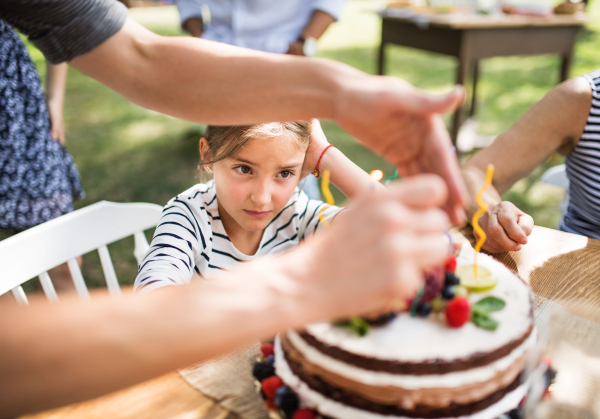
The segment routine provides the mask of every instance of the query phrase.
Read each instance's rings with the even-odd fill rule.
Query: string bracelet
[[[313,170],[312,174],[317,178],[319,177],[319,171],[318,169],[321,161],[325,153],[329,148],[334,147],[334,146],[335,145],[331,144],[324,149],[319,158],[316,165],[314,170]]]

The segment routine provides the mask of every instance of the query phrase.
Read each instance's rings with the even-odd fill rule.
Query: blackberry
[[[517,408],[508,412],[508,415],[510,419],[523,419],[525,418],[524,411],[522,408]]]
[[[295,392],[292,391],[288,386],[284,385],[277,390],[275,394],[275,403],[279,410],[284,413],[284,417],[287,419],[291,419],[294,413],[299,407],[299,399]]]
[[[460,279],[452,272],[446,272],[445,277],[445,286],[451,286],[460,285]]]
[[[261,362],[258,362],[254,365],[253,370],[253,376],[260,382],[269,377],[275,375],[275,370],[273,365],[265,361]]]

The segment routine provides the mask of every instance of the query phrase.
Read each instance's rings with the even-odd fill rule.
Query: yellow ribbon
[[[484,184],[476,195],[476,201],[480,209],[472,216],[472,224],[474,232],[476,232],[479,237],[475,245],[474,268],[474,277],[478,277],[477,266],[477,254],[481,249],[487,237],[486,234],[479,225],[478,221],[481,215],[483,215],[488,209],[488,205],[483,201],[482,196],[484,192],[488,189],[491,184],[494,171],[494,166],[490,163],[487,168],[486,176]]]

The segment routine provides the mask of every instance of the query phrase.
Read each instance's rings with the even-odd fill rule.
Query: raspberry
[[[448,303],[445,314],[447,322],[450,326],[455,328],[462,327],[470,318],[471,311],[468,299],[464,297],[460,297],[454,299]]]
[[[313,410],[304,408],[305,409],[300,409],[294,412],[293,419],[316,419],[316,414]]]
[[[267,398],[271,399],[274,398],[276,392],[278,388],[279,388],[284,384],[280,377],[276,376],[272,376],[267,378],[262,381],[261,386],[262,391],[266,394]]]
[[[264,358],[266,358],[270,355],[274,354],[274,345],[270,343],[263,343],[260,348],[261,351]]]
[[[453,272],[454,273],[456,269],[457,263],[455,256],[450,256],[446,259],[445,266],[445,271]]]

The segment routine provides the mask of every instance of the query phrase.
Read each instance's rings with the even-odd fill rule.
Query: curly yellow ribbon
[[[328,207],[334,205],[334,198],[331,192],[329,187],[330,179],[330,170],[324,170],[322,177],[321,190],[325,198],[326,202],[329,206],[324,206],[319,212],[319,220],[324,226],[328,227],[329,225],[328,221],[324,217],[324,213]]]
[[[488,205],[483,201],[482,196],[484,192],[488,189],[491,184],[494,171],[494,165],[488,164],[485,181],[483,187],[478,192],[476,196],[476,201],[479,207],[478,211],[472,216],[472,224],[474,232],[476,232],[479,237],[475,245],[474,268],[474,277],[478,277],[477,264],[477,254],[481,249],[487,237],[486,234],[479,225],[478,221],[481,215],[483,215],[488,209]]]

